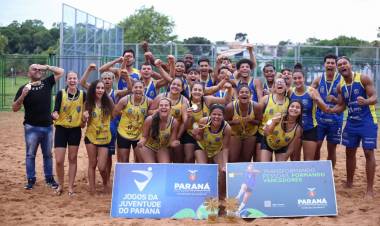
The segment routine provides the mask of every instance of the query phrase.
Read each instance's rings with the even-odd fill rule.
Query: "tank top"
[[[79,127],[81,124],[82,115],[84,106],[83,99],[83,91],[79,90],[79,96],[75,99],[69,99],[68,92],[64,89],[61,90],[62,94],[62,99],[59,114],[59,118],[55,121],[55,125],[58,125],[66,128],[70,128]]]
[[[232,135],[233,136],[239,136],[240,138],[244,138],[252,136],[254,136],[257,131],[257,125],[254,125],[250,123],[246,124],[242,121],[241,111],[240,110],[239,102],[240,101],[237,100],[233,101],[233,111],[234,111],[232,120],[239,120],[241,124],[231,125]],[[250,118],[248,119],[250,120],[255,119],[254,108],[254,102],[250,101],[248,109],[248,113],[246,117]]]
[[[157,139],[153,139],[149,134],[149,136],[145,145],[145,146],[154,151],[158,151],[161,148],[167,147],[169,146],[170,138],[172,130],[172,126],[174,118],[172,117],[170,117],[168,124],[165,129],[159,131],[158,140]]]
[[[278,150],[282,148],[287,147],[292,141],[294,139],[298,124],[297,124],[289,131],[285,131],[282,125],[282,119],[281,122],[276,125],[273,131],[270,135],[265,137],[267,143],[269,147],[273,150]]]
[[[145,97],[143,97],[143,101],[139,104],[137,105],[133,102],[133,98],[131,94],[128,97],[128,102],[127,104],[122,111],[121,118],[118,128],[118,133],[123,137],[130,140],[138,140],[141,138],[144,121],[148,114],[148,99]]]
[[[300,100],[302,104],[303,108],[302,120],[304,132],[305,131],[309,130],[317,126],[316,115],[316,105],[313,100],[309,94],[309,91],[310,87],[308,86],[304,88],[306,90],[303,94],[299,95],[297,95],[294,87],[290,99],[293,100]]]
[[[109,114],[109,116],[103,116],[101,108],[100,108],[96,106],[90,116],[91,118],[89,125],[87,125],[87,129],[85,135],[90,141],[90,142],[94,144],[99,145],[109,144],[111,140],[110,121],[111,118]]]
[[[287,97],[286,96],[283,104],[279,104],[275,102],[274,97],[274,96],[271,92],[268,97],[268,101],[265,108],[263,115],[263,118],[258,130],[261,135],[264,135],[264,126],[267,122],[267,121],[271,119],[278,113],[282,113],[282,114],[286,113],[287,109],[289,105],[289,98]]]
[[[203,150],[207,152],[208,158],[211,158],[217,154],[222,150],[223,146],[223,144],[224,130],[228,122],[224,121],[223,122],[221,126],[221,127],[217,133],[212,132],[209,127],[204,129],[203,138],[199,141],[197,141],[198,144],[202,149]],[[211,118],[209,117],[207,121],[207,125],[211,123]]]

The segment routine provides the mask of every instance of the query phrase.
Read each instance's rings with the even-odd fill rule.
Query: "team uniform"
[[[129,76],[133,79],[136,80],[140,80],[141,78],[141,76],[139,70],[135,68],[132,68],[132,74],[131,72]],[[118,90],[122,90],[127,88],[127,83],[124,79],[120,77],[119,81],[118,82]]]
[[[220,128],[219,129],[216,133],[212,132],[210,126],[204,129],[203,136],[201,140],[197,141],[198,147],[195,148],[195,150],[199,150],[200,149],[204,150],[207,154],[208,158],[211,158],[217,155],[222,150],[223,146],[223,140],[225,127],[229,124],[225,121],[223,121]],[[207,121],[207,125],[211,124],[211,118],[209,117]]]
[[[256,143],[261,143],[263,139],[264,133],[264,125],[278,113],[286,113],[287,109],[289,105],[289,98],[285,96],[285,100],[284,103],[280,104],[275,102],[274,97],[274,96],[271,92],[268,97],[268,99],[264,109],[262,122],[261,123],[258,129],[257,138]]]
[[[301,95],[297,95],[294,88],[290,98],[292,100],[297,100],[301,101],[303,108],[302,120],[303,130],[302,139],[308,141],[317,141],[317,130],[316,109],[316,105],[311,97],[309,93],[309,88],[311,87],[305,87],[306,91]]]
[[[182,114],[184,114],[184,112],[182,112],[182,107],[184,100],[184,96],[182,95],[180,95],[180,97],[177,103],[173,104],[171,108],[171,114],[178,122],[180,125],[182,122]],[[168,93],[165,93],[165,97],[168,97]]]
[[[272,152],[279,153],[286,153],[288,145],[292,142],[295,136],[297,130],[298,124],[295,125],[290,131],[286,131],[283,127],[283,124],[281,119],[281,122],[277,124],[271,134],[267,136],[265,136],[261,144],[261,149],[264,149]]]
[[[99,147],[108,147],[112,137],[110,127],[111,120],[111,116],[110,115],[106,116],[104,116],[102,111],[101,108],[100,108],[96,106],[91,114],[85,135],[85,143],[88,144],[90,143],[95,145]]]
[[[165,129],[159,131],[158,139],[153,139],[149,134],[149,136],[146,143],[145,142],[145,147],[146,147],[155,152],[157,152],[162,148],[168,148],[170,144],[170,139],[172,131],[173,121],[174,121],[174,117],[171,116],[168,123],[166,124],[168,124]]]
[[[233,101],[233,115],[232,120],[239,120],[241,124],[231,125],[232,136],[237,136],[241,139],[243,139],[254,136],[256,133],[258,128],[257,125],[253,125],[252,123],[245,124],[242,119],[241,112],[238,100],[234,100],[236,101]],[[250,101],[248,109],[248,113],[246,117],[250,120],[251,120],[255,119],[254,108],[254,102]]]
[[[201,77],[200,81],[204,88],[208,87],[212,87],[213,85],[213,81],[210,75],[210,74],[208,75],[206,80],[202,80],[202,79]]]
[[[112,135],[111,140],[109,143],[108,150],[108,154],[110,155],[114,155],[115,153],[115,146],[117,135],[117,130],[120,119],[120,116],[116,116],[118,117],[113,118],[110,123],[110,127],[111,135]],[[114,104],[116,104],[118,100],[116,98],[114,89],[111,89],[111,92],[108,94],[109,96],[112,100]]]
[[[352,84],[346,84],[343,80],[343,85],[341,88],[343,98],[346,105],[348,109],[347,122],[343,132],[342,140],[342,144],[349,148],[357,148],[361,140],[363,149],[371,150],[377,148],[377,119],[374,105],[366,105],[360,106],[357,101],[357,97],[368,98],[364,87],[361,82],[361,73],[354,73],[354,76]]]
[[[263,95],[265,95],[267,93],[271,93],[271,87],[269,87],[267,82],[265,82],[263,86]]]
[[[129,149],[131,145],[135,148],[142,135],[142,131],[145,118],[148,116],[148,98],[144,97],[143,101],[137,105],[133,101],[132,95],[129,95],[127,104],[121,112],[121,119],[117,131],[118,132],[117,139],[118,148],[124,148]]]
[[[64,88],[57,94],[56,101],[55,111],[59,112],[59,116],[55,123],[55,128],[54,146],[55,148],[59,147],[66,148],[67,145],[72,146],[79,146],[81,137],[81,123],[84,106],[85,94],[82,90],[77,90],[77,93],[73,95],[68,93]]]
[[[248,86],[251,91],[252,95],[252,101],[258,102],[258,97],[255,85],[254,83],[254,79],[251,77],[247,84]],[[237,88],[238,90],[243,83],[242,80],[239,80],[237,84]]]
[[[206,117],[209,115],[209,109],[203,99],[200,107],[198,104],[198,109],[197,111],[193,111],[192,115],[192,119],[193,123],[192,128],[188,128],[181,138],[180,141],[181,144],[196,144],[197,142],[194,138],[194,137],[192,133],[192,129],[194,129],[194,125],[198,123],[201,118]],[[190,106],[192,106],[191,99],[190,101]]]
[[[331,114],[323,112],[321,109],[317,108],[316,115],[318,126],[318,140],[322,142],[326,136],[327,141],[334,144],[340,144],[341,140],[343,119],[343,113],[339,113]],[[328,106],[332,108],[335,104],[327,100],[327,96],[331,95],[337,97],[338,95],[337,90],[337,86],[342,83],[343,79],[341,79],[341,75],[335,74],[332,82],[327,81],[325,74],[323,74],[319,83],[318,90],[321,97]]]

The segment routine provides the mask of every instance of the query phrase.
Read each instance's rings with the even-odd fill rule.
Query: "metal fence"
[[[278,46],[256,45],[254,50],[257,60],[257,66],[252,75],[262,79],[262,69],[265,63],[269,62],[273,63],[278,71],[284,68],[292,68],[296,62],[301,62],[304,66],[307,76],[306,81],[309,83],[317,76],[323,72],[323,58],[326,54],[333,53],[337,55],[344,55],[350,57],[355,71],[359,71],[363,73],[371,75],[375,83],[377,93],[380,94],[380,69],[379,48],[372,47],[312,46],[297,45],[291,46]],[[0,93],[1,97],[0,104],[0,110],[10,109],[15,94],[19,86],[28,80],[26,76],[29,65],[33,63],[56,65],[64,68],[66,72],[71,71],[75,71],[81,76],[85,69],[90,63],[94,63],[100,66],[122,55],[122,50],[119,52],[102,55],[98,55],[96,52],[86,55],[35,56],[31,55],[6,55],[0,57]],[[210,59],[212,65],[214,65],[217,54],[224,49],[229,49],[228,45],[184,45],[171,42],[163,44],[151,44],[150,49],[156,57],[165,60],[169,53],[180,59],[186,53],[193,53],[195,62],[202,57],[206,57]],[[125,44],[123,49],[133,49],[136,54],[136,60],[135,67],[138,68],[144,61],[144,53],[140,44]],[[248,52],[243,52],[230,58],[235,62],[242,58],[248,58]],[[55,88],[59,89],[64,87],[64,77]],[[99,77],[99,73],[93,73],[90,78],[90,81]],[[103,43],[102,48],[108,46]]]

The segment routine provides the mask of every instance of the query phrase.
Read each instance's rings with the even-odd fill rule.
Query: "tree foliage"
[[[186,46],[192,54],[197,56],[206,55],[210,55],[211,51],[211,41],[203,37],[199,37],[195,36],[187,39],[184,39],[183,44],[188,45]]]
[[[49,47],[53,46],[57,44],[59,39],[59,29],[56,27],[54,27],[49,30],[44,26],[42,21],[38,20],[27,20],[22,23],[18,23],[17,21],[13,21],[12,23],[5,27],[0,27],[0,33],[7,38],[8,42],[4,50],[5,53],[14,54],[14,53],[33,54],[39,54],[49,49]]]
[[[175,24],[168,16],[161,14],[155,10],[153,6],[149,8],[143,7],[135,11],[135,14],[131,15],[118,24],[124,28],[124,39],[125,43],[138,43],[142,41],[146,41],[150,43],[160,43],[169,41],[173,41],[178,37],[172,34]]]
[[[3,35],[0,33],[0,54],[4,54],[5,47],[7,46],[8,42],[8,41],[7,37]]]

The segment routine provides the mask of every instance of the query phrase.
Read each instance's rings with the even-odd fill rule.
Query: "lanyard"
[[[352,90],[353,85],[355,80],[356,74],[357,73],[354,73],[351,84],[350,91],[350,93],[347,88],[347,84],[345,81],[345,86],[346,92],[347,92],[349,96],[348,103],[350,103],[351,102]]]
[[[324,73],[325,83],[325,87],[327,94],[327,96],[329,96],[332,90],[333,84],[334,86],[335,80],[336,80],[338,76],[337,77],[337,73],[334,74],[334,77],[332,81],[329,89],[328,90],[327,84],[327,80],[326,73]]]

